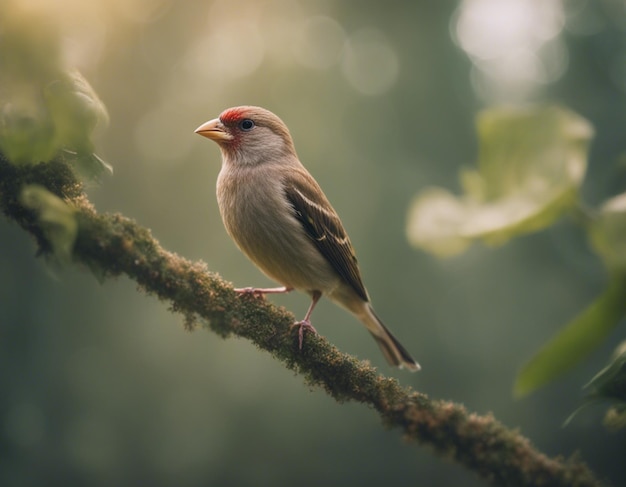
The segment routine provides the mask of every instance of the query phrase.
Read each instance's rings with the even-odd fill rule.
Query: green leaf
[[[49,161],[56,157],[65,157],[85,178],[96,178],[106,171],[111,171],[111,167],[94,153],[93,135],[96,130],[108,124],[108,115],[104,105],[86,79],[76,70],[70,69],[64,64],[59,33],[53,28],[49,19],[9,6],[0,8],[0,97],[0,150],[15,164],[33,164]]]
[[[626,192],[608,200],[601,208],[596,218],[592,220],[589,233],[590,240],[593,247],[603,260],[606,266],[611,272],[626,273]]]
[[[626,342],[622,342],[617,348],[613,354],[610,363],[595,376],[589,383],[585,385],[585,388],[591,389],[590,395],[611,399],[619,400],[626,403]]]
[[[69,163],[75,170],[78,176],[84,181],[90,180],[98,182],[103,174],[113,174],[113,167],[94,153],[88,152],[76,152],[68,149],[64,149],[61,154],[63,160]]]
[[[57,149],[54,142],[54,129],[42,97],[42,83],[59,72],[62,58],[58,32],[52,26],[48,19],[29,10],[19,8],[15,1],[13,5],[4,3],[0,11],[0,150],[15,164],[36,163],[49,160],[53,157]]]
[[[35,211],[40,225],[57,259],[61,261],[66,262],[70,260],[74,244],[77,234],[78,226],[75,215],[75,210],[62,200],[40,185],[30,185],[24,187],[20,196],[20,201],[25,207]]]
[[[479,239],[489,244],[501,244],[516,236],[536,231],[548,226],[577,203],[577,192],[586,171],[588,146],[593,134],[592,127],[584,118],[564,108],[550,107],[498,108],[485,111],[478,117],[479,157],[478,170],[462,169],[460,177],[465,193],[460,198],[441,188],[431,188],[418,195],[410,207],[407,222],[407,236],[412,245],[442,257],[462,253],[472,241]]]
[[[108,124],[108,114],[104,105],[87,80],[76,70],[61,71],[57,77],[45,85],[43,89],[44,98],[55,128],[55,135],[59,146],[79,152],[93,152],[93,146],[91,135],[98,126],[104,126]]]
[[[547,343],[540,350],[527,364],[523,366],[516,379],[514,393],[517,397],[526,395],[557,378],[570,369],[595,349],[613,329],[626,313],[626,278],[620,274],[612,277],[607,288],[603,294]]]
[[[619,429],[626,426],[626,341],[620,344],[613,354],[610,363],[583,387],[590,390],[585,396],[582,403],[567,419],[564,424],[565,426],[582,410],[589,406],[600,402],[613,401],[618,401],[620,404],[609,410],[605,419],[605,424],[614,429]]]
[[[52,160],[57,150],[54,139],[54,128],[42,104],[31,94],[27,93],[27,88],[25,85],[20,92],[13,92],[11,101],[0,102],[0,149],[13,164],[32,164]]]
[[[58,149],[62,149],[64,158],[72,164],[83,179],[98,179],[104,172],[113,173],[112,167],[94,153],[94,144],[92,138],[95,131],[106,126],[109,120],[107,111],[103,103],[86,79],[76,69],[60,73],[58,77],[46,85],[43,90],[45,100],[55,131],[55,145]]]

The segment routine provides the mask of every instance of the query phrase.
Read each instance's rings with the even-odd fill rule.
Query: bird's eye
[[[243,119],[239,124],[240,129],[244,131],[248,131],[254,128],[255,124],[253,120],[249,119]]]

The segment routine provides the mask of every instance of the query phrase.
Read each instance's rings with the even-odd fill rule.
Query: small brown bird
[[[299,344],[301,349],[305,327],[314,332],[310,319],[313,309],[322,295],[349,310],[361,321],[374,337],[386,359],[392,365],[414,371],[421,369],[419,365],[376,316],[361,278],[354,250],[339,218],[318,184],[301,163],[296,153],[290,133],[281,119],[266,109],[252,106],[228,108],[220,116],[201,125],[195,132],[216,142],[222,151],[222,167],[217,180],[217,200],[226,230],[244,254],[269,277],[284,286],[279,288],[244,288],[236,291],[261,294],[290,292],[294,289],[308,293],[313,300],[303,320],[294,324],[299,328]]]

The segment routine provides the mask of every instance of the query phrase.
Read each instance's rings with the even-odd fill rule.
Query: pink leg
[[[278,288],[253,288],[255,287],[237,288],[233,290],[240,294],[253,294],[257,295],[286,293],[290,292],[294,289],[283,286]]]
[[[299,349],[302,349],[304,333],[305,327],[317,335],[317,332],[310,322],[310,317],[315,306],[321,297],[321,292],[315,291],[313,294],[311,304],[303,320],[293,324],[292,327],[299,327],[298,333],[299,341]]]

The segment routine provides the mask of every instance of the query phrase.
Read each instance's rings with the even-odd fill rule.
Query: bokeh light
[[[198,41],[187,56],[186,65],[192,73],[201,75],[219,83],[226,83],[232,79],[251,75],[262,63],[265,53],[265,40],[261,33],[261,27],[253,19],[234,19],[230,21],[214,22],[207,36]]]
[[[359,92],[366,95],[379,95],[389,90],[397,79],[399,71],[399,61],[396,52],[381,32],[374,29],[363,29],[352,34],[348,39],[344,47],[341,65],[343,74],[350,84]]]
[[[469,56],[473,64],[471,79],[477,94],[487,101],[520,101],[530,99],[546,85],[559,79],[566,70],[568,59],[567,48],[560,38],[565,18],[561,0],[463,0],[452,20],[452,33],[458,44]]]
[[[329,17],[323,16],[315,16],[305,19],[297,31],[298,33],[295,44],[293,42],[293,51],[296,61],[307,67],[318,69],[327,69],[335,65],[339,62],[341,51],[345,42],[346,34],[341,25],[335,20]]]

